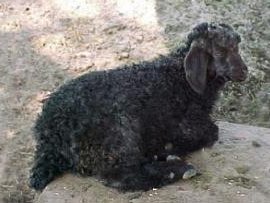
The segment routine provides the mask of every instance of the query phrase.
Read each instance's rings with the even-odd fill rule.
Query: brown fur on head
[[[233,81],[237,82],[244,81],[247,76],[247,68],[242,59],[239,53],[238,45],[240,42],[240,36],[229,26],[225,24],[208,24],[204,23],[197,26],[193,29],[193,33],[188,38],[194,38],[191,43],[190,49],[189,50],[185,57],[184,64],[186,75],[187,80],[190,85],[194,91],[202,95],[206,87],[207,81],[218,77],[222,77],[226,81]]]

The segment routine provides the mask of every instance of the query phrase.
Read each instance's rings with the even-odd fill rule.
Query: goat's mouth
[[[247,78],[247,74],[240,74],[242,75],[237,75],[230,77],[230,80],[234,82],[242,82],[246,80]]]
[[[247,78],[247,72],[243,72],[241,73],[237,73],[233,74],[233,73],[223,76],[224,80],[228,81],[237,82],[242,82],[246,80]]]
[[[229,82],[227,81],[232,81],[231,77],[226,75],[221,75],[223,76],[219,75],[217,75],[216,74],[215,79],[217,79],[223,82],[224,83]]]
[[[238,77],[233,76],[225,75],[227,76],[223,76],[219,77],[222,78],[224,82],[230,82],[228,81],[237,82],[242,82],[246,80],[247,76],[246,75],[244,76],[236,76]]]
[[[248,76],[248,70],[246,66],[244,65],[241,66],[233,69],[230,75],[231,75],[231,81],[236,82],[242,82],[246,80]]]

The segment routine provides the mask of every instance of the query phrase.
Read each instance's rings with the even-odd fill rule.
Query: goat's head
[[[244,81],[247,76],[247,68],[242,59],[239,53],[238,46],[241,40],[239,35],[229,26],[225,24],[210,24],[204,23],[195,27],[192,32],[188,37],[191,43],[190,48],[188,52],[185,57],[184,64],[186,75],[187,80],[190,85],[195,92],[202,94],[206,87],[207,81],[212,80],[218,77],[222,78],[224,82],[229,81],[233,81],[237,82]]]

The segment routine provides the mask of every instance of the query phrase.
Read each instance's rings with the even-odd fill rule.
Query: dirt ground
[[[0,136],[0,202],[8,203],[25,202],[32,202],[36,194],[27,187],[27,179],[33,156],[34,142],[31,136],[31,128],[45,98],[60,85],[66,81],[88,71],[112,68],[122,64],[136,62],[142,60],[148,60],[160,54],[166,53],[168,49],[181,41],[195,24],[205,21],[223,21],[233,24],[243,36],[245,40],[241,46],[245,60],[249,66],[253,67],[251,76],[256,81],[266,77],[269,70],[269,45],[265,42],[269,40],[269,29],[258,29],[269,25],[269,14],[270,2],[262,0],[257,1],[225,0],[227,1],[199,0],[97,0],[0,0],[0,7]],[[270,104],[269,96],[266,103],[255,103],[265,109],[261,111],[263,117],[262,124],[267,123]],[[251,86],[245,85],[243,91],[248,91]],[[253,87],[262,86],[257,83],[251,83]],[[269,94],[268,89],[263,98]],[[239,115],[234,113],[234,118]],[[217,110],[222,112],[222,108]]]

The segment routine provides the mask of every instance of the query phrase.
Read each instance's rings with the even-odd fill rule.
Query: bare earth
[[[228,130],[228,138],[223,138],[224,143],[215,146],[214,151],[207,150],[196,155],[192,160],[205,174],[196,179],[186,182],[180,182],[175,185],[147,193],[118,195],[115,191],[105,188],[91,179],[78,179],[69,175],[63,179],[67,186],[57,181],[48,187],[45,193],[41,195],[29,189],[27,185],[27,178],[33,158],[34,146],[31,129],[34,121],[41,108],[43,100],[60,85],[66,81],[88,71],[112,68],[124,64],[150,59],[160,54],[166,53],[170,47],[181,41],[188,31],[196,24],[203,21],[224,21],[230,23],[237,24],[238,30],[246,39],[253,37],[250,41],[246,40],[242,46],[244,57],[250,67],[255,67],[259,64],[266,69],[269,68],[269,61],[265,60],[259,61],[260,56],[254,56],[250,49],[253,45],[251,41],[260,43],[260,39],[252,36],[256,31],[253,26],[265,26],[256,22],[266,22],[269,18],[267,14],[269,1],[245,1],[234,6],[235,2],[228,0],[228,11],[220,13],[217,8],[208,6],[209,2],[219,2],[221,1],[167,0],[38,0],[0,0],[0,7],[0,183],[0,201],[5,203],[32,202],[35,197],[37,202],[46,202],[47,194],[59,199],[51,202],[62,202],[71,195],[75,198],[81,198],[74,202],[169,202],[268,202],[270,185],[269,176],[269,159],[266,155],[270,145],[269,139],[270,135],[268,130],[245,127],[243,133],[235,134],[239,126],[224,125],[224,129]],[[243,167],[246,172],[240,176],[235,167]],[[267,44],[261,46],[267,57],[269,49]],[[251,146],[252,139],[259,142],[261,147]],[[259,33],[267,39],[268,33]],[[235,135],[237,139],[229,140]],[[76,181],[76,185],[70,184]]]

